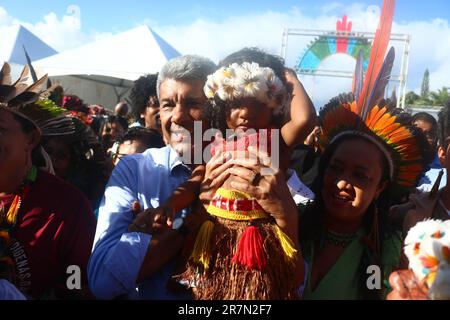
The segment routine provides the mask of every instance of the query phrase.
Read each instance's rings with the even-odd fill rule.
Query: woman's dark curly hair
[[[131,102],[131,113],[135,121],[137,121],[144,125],[146,123],[142,123],[141,114],[144,113],[147,106],[151,97],[155,97],[154,103],[158,103],[157,94],[157,82],[158,74],[146,74],[148,75],[142,76],[135,81],[133,86],[131,90],[129,98]]]
[[[275,55],[269,54],[258,48],[254,47],[244,48],[229,55],[219,62],[218,68],[228,66],[234,63],[242,64],[244,62],[253,62],[257,63],[262,67],[270,67],[286,87],[289,93],[293,90],[287,84],[285,73],[284,59]],[[204,109],[205,119],[210,119],[210,126],[220,130],[224,136],[227,128],[226,119],[226,112],[230,102],[224,102],[216,96],[214,101],[210,101],[208,106]],[[273,112],[273,125],[280,128],[288,119],[289,111],[287,106],[281,106]]]

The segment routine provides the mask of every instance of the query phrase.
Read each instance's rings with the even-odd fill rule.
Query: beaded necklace
[[[326,230],[325,234],[325,238],[324,240],[329,243],[338,246],[345,247],[351,242],[357,238],[357,234],[355,233],[346,234],[342,233],[338,233],[331,230]]]
[[[3,203],[0,212],[0,278],[5,278],[11,281],[12,274],[11,271],[14,266],[14,261],[10,256],[8,248],[10,244],[10,234],[17,222],[20,208],[29,191],[29,183],[35,181],[37,176],[37,170],[35,166],[33,166],[27,176],[23,181],[21,185],[21,192],[15,195],[6,214],[4,205]]]
[[[17,221],[18,214],[23,200],[27,196],[29,189],[29,182],[34,182],[36,178],[37,174],[37,169],[33,165],[30,171],[24,180],[21,185],[21,192],[15,195],[13,200],[10,206],[8,211],[4,215],[4,207],[0,216],[0,225],[6,222],[9,226],[14,226]]]

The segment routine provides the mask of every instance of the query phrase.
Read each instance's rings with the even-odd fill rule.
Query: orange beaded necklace
[[[29,186],[28,182],[32,182],[35,181],[37,174],[37,170],[35,166],[33,166],[29,173],[22,184],[22,190],[21,194],[16,194],[6,214],[0,214],[0,226],[4,223],[10,226],[14,226],[17,221],[19,210],[21,206],[23,200],[27,195],[29,190]]]

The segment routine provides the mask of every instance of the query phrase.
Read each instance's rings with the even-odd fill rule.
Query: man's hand
[[[391,224],[402,230],[405,235],[406,235],[410,228],[417,224],[419,222],[431,217],[434,209],[439,198],[439,194],[435,194],[430,197],[430,193],[421,193],[419,194],[411,194],[409,197],[409,201],[400,205],[396,205],[391,207],[388,214],[388,217]]]
[[[413,204],[413,208],[407,211],[403,225],[403,230],[405,234],[414,226],[419,222],[432,217],[433,211],[439,198],[439,194],[434,194],[436,195],[430,197],[430,193],[425,193],[421,194],[411,194],[409,198],[409,202]]]

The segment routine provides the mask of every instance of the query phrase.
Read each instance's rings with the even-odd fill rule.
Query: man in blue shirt
[[[432,153],[432,160],[429,165],[429,170],[425,172],[419,182],[417,187],[418,191],[423,192],[430,192],[441,170],[444,170],[444,175],[439,186],[439,190],[445,186],[446,178],[446,172],[445,168],[442,168],[438,155],[438,125],[436,120],[431,114],[424,112],[415,113],[412,119],[413,125],[422,130],[426,137]]]
[[[184,242],[184,232],[170,230],[160,233],[129,232],[128,227],[136,219],[131,206],[136,199],[143,209],[156,208],[169,197],[176,188],[190,176],[191,171],[186,155],[192,154],[197,140],[188,138],[193,136],[194,122],[203,120],[202,113],[207,101],[203,89],[207,76],[215,71],[216,67],[212,61],[198,56],[183,56],[171,60],[163,67],[158,77],[157,91],[160,102],[160,116],[164,140],[169,145],[160,149],[148,149],[144,153],[128,156],[122,159],[114,170],[106,188],[105,194],[101,204],[93,250],[88,267],[88,277],[90,289],[98,299],[110,299],[122,296],[138,299],[185,299],[191,297],[187,294],[176,294],[168,289],[168,284],[174,271],[177,258]],[[187,212],[178,212],[177,217],[186,216]],[[190,215],[185,221],[189,231],[189,220]]]

